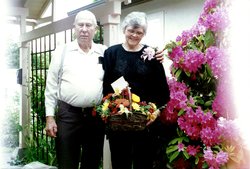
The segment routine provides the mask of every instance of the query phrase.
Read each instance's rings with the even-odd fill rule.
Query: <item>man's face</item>
[[[75,23],[75,31],[76,37],[79,43],[80,42],[92,42],[93,39],[95,34],[96,28],[96,27],[92,20],[87,17],[89,16],[79,16]]]

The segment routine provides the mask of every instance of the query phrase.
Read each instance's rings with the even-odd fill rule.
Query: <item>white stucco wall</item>
[[[204,0],[155,0],[146,3],[134,6],[135,7],[126,8],[122,11],[121,18],[121,22],[125,16],[132,11],[141,11],[146,13],[148,17],[148,32],[142,41],[142,42],[147,44],[153,46],[163,47],[165,44],[171,40],[175,40],[177,36],[181,34],[182,31],[190,29],[198,20],[198,18],[202,10]],[[123,35],[121,31],[119,39],[121,43],[123,40]]]

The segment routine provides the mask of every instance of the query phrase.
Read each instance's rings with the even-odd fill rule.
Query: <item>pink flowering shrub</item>
[[[196,25],[189,30],[184,31],[181,35],[177,37],[176,41],[168,43],[165,48],[168,52],[168,58],[172,60],[171,71],[173,78],[167,80],[170,88],[170,99],[161,116],[163,121],[177,126],[176,130],[176,134],[173,139],[169,143],[166,151],[169,163],[173,169],[214,169],[227,168],[227,164],[232,161],[236,162],[239,168],[242,161],[242,142],[238,131],[233,122],[234,114],[234,107],[231,98],[229,85],[230,81],[227,77],[228,70],[228,55],[226,49],[220,45],[220,35],[226,28],[229,24],[226,9],[224,8],[222,0],[206,0],[201,14]]]

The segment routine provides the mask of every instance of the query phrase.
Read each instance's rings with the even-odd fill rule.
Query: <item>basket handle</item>
[[[132,111],[132,98],[130,88],[129,86],[125,87],[127,88],[129,99],[129,111]]]

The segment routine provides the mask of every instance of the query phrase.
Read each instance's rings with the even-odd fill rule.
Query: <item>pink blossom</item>
[[[192,140],[196,140],[199,139],[200,135],[201,128],[200,121],[200,120],[195,112],[191,109],[185,113],[185,114],[179,117],[177,121],[179,126]]]
[[[214,12],[208,13],[202,13],[200,17],[198,23],[204,26],[208,29],[215,32],[220,31],[226,28],[229,24],[229,20],[227,14],[227,12],[223,9],[218,9]]]
[[[187,45],[187,44],[194,36],[190,30],[185,30],[187,31],[183,31],[180,37],[179,35],[176,39],[177,42],[181,42],[182,47],[183,46]]]
[[[190,96],[189,101],[190,104],[193,105],[195,104],[195,102],[192,96]]]
[[[181,46],[183,47],[187,45],[189,41],[190,42],[195,36],[201,35],[199,34],[204,34],[206,31],[206,27],[200,24],[197,24],[193,26],[190,30],[186,30],[182,32],[181,36],[177,36],[176,40],[177,42],[181,42]]]
[[[196,73],[198,69],[202,67],[200,66],[206,62],[206,58],[205,58],[203,53],[197,50],[188,50],[185,54],[184,52],[180,46],[176,46],[169,55],[172,61],[173,61],[174,67],[183,69],[183,70],[191,73],[192,72]]]
[[[228,161],[229,158],[227,153],[222,151],[221,151],[216,154],[214,154],[210,147],[207,147],[207,150],[204,150],[204,158],[207,163],[209,167],[209,169],[220,169],[220,166],[224,164]]]
[[[204,150],[204,157],[206,161],[212,161],[214,159],[213,152],[210,147],[207,147],[207,150]]]
[[[211,69],[214,76],[218,78],[223,77],[223,76],[227,70],[228,64],[225,58],[226,58],[225,51],[215,46],[212,46],[207,49],[206,48],[206,52],[205,56],[207,60],[207,62]]]
[[[215,120],[210,112],[204,113],[201,109],[199,106],[195,113],[192,109],[187,109],[186,113],[183,115],[179,117],[177,121],[179,126],[191,139],[196,140],[200,138],[203,143],[208,146],[212,146],[221,143],[221,139],[220,138],[221,134],[221,130],[220,129],[217,125],[217,121]]]
[[[184,61],[181,67],[186,71],[191,73],[192,72],[196,73],[198,69],[202,67],[200,66],[205,63],[206,60],[203,53],[197,50],[188,50],[184,58]]]
[[[207,13],[214,8],[216,8],[218,4],[219,0],[206,0],[204,4],[203,10],[205,10],[203,11]]]
[[[217,154],[216,158],[216,162],[220,165],[222,165],[226,163],[229,159],[228,154],[225,152],[221,151]]]
[[[161,115],[161,119],[164,121],[169,122],[176,122],[176,121],[178,117],[178,113],[180,109],[180,108],[175,105],[178,105],[179,101],[172,99],[168,102],[168,103],[166,108],[162,111]]]
[[[196,24],[196,25],[191,28],[191,29],[193,36],[198,36],[204,34],[205,34],[206,30],[207,30],[205,26],[204,28],[204,26],[200,24]]]
[[[215,128],[217,126],[217,122],[213,116],[213,115],[211,112],[207,112],[205,113],[201,110],[200,106],[197,110],[197,114],[198,113],[200,114],[202,119],[201,118],[201,123],[203,127],[208,127]]]
[[[222,133],[222,138],[224,143],[235,144],[233,145],[241,144],[243,141],[241,137],[240,138],[241,131],[240,133],[240,128],[236,125],[236,121],[234,120],[229,120],[222,117],[220,117],[218,121],[218,126],[219,126]]]
[[[173,62],[175,68],[178,68],[179,67],[179,63],[180,65],[184,60],[184,54],[185,56],[184,52],[180,46],[176,46],[178,47],[173,48],[171,53],[169,53],[170,58]]]
[[[219,117],[223,116],[221,117],[233,118],[235,114],[235,110],[232,93],[231,90],[232,89],[230,79],[227,75],[223,75],[225,76],[222,78],[220,78],[220,80],[217,86],[215,99],[214,100],[212,104],[212,107],[213,111],[217,113],[216,116]],[[224,79],[225,78],[227,79]]]
[[[204,129],[203,127],[200,133],[202,142],[207,146],[213,146],[218,144],[221,143],[220,136],[221,136],[221,132],[219,128],[217,128],[205,127]]]
[[[200,146],[195,146],[197,147],[190,145],[188,145],[187,148],[187,153],[192,156],[194,156],[199,152]]]
[[[185,145],[182,143],[180,143],[177,145],[178,149],[179,152],[184,151]]]
[[[163,110],[162,114],[163,114],[164,121],[176,121],[178,117],[178,113],[181,109],[185,109],[187,106],[187,100],[188,102],[187,96],[186,94],[188,90],[187,86],[183,83],[178,82],[174,79],[169,79],[168,81],[170,92],[170,100],[167,105],[167,107]]]

